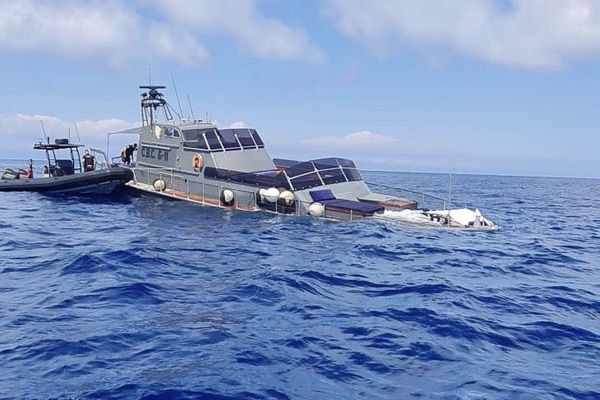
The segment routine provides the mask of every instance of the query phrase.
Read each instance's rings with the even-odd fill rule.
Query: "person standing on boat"
[[[132,144],[134,145],[127,145],[123,151],[122,154],[122,158],[123,162],[127,165],[129,165],[133,164],[133,157],[134,153],[137,149],[137,144]]]
[[[33,170],[32,159],[30,159],[29,168],[27,175],[28,180],[29,179],[32,179],[34,176]]]
[[[85,149],[83,159],[83,166],[84,172],[90,172],[95,170],[96,166],[96,162],[95,157],[91,154],[90,153],[88,149]]]

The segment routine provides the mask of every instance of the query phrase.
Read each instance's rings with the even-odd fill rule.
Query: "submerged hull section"
[[[117,167],[107,170],[88,172],[78,174],[59,177],[24,179],[0,180],[0,191],[28,191],[46,193],[98,194],[110,194],[118,187],[130,180],[133,176],[131,170],[124,168]]]

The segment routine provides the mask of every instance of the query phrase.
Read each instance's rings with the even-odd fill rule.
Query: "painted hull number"
[[[151,159],[155,159],[161,161],[168,161],[169,159],[169,150],[167,150],[151,147],[146,146],[142,146],[141,149],[142,157],[144,158]]]

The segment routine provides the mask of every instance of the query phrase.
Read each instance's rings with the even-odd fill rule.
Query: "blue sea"
[[[502,226],[498,231],[475,231],[411,226],[378,220],[339,223],[311,218],[235,212],[154,197],[121,195],[109,198],[54,197],[27,193],[0,193],[0,399],[478,399],[600,399],[600,180],[583,179],[453,175],[451,191],[455,204],[473,204]],[[447,193],[449,176],[432,174],[364,172],[366,181],[403,186],[443,195]]]

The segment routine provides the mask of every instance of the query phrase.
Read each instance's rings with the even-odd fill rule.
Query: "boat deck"
[[[230,206],[223,205],[220,200],[208,196],[204,196],[168,188],[159,193],[153,186],[139,182],[129,181],[126,186],[140,190],[149,193],[170,197],[176,199],[184,200],[204,205],[223,208],[232,208],[247,211],[258,211],[257,207],[250,207],[235,203]]]
[[[377,193],[372,192],[362,197],[358,198],[359,201],[371,203],[381,205],[390,210],[401,210],[410,209],[415,210],[419,207],[417,201],[402,198],[394,196]]]

